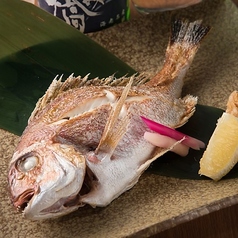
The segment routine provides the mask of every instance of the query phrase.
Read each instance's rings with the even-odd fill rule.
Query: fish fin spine
[[[101,151],[105,152],[112,155],[121,138],[122,138],[126,131],[126,128],[129,123],[128,111],[126,114],[123,118],[121,118],[122,122],[118,124],[122,108],[126,100],[128,94],[133,83],[134,77],[131,77],[130,81],[124,89],[121,95],[114,108],[112,107],[111,111],[100,141],[98,146],[95,151],[95,154],[97,154]]]

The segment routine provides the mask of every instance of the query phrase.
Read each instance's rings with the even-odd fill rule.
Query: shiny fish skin
[[[105,79],[91,79],[71,76],[64,82],[54,79],[44,96],[39,100],[28,121],[28,125],[22,135],[9,166],[8,183],[13,205],[23,211],[23,215],[28,219],[36,220],[57,217],[67,214],[86,204],[93,206],[105,206],[127,190],[134,186],[143,172],[154,160],[168,151],[169,149],[155,147],[144,139],[143,134],[148,130],[139,116],[144,116],[150,119],[174,128],[182,126],[194,114],[197,98],[190,95],[180,98],[184,77],[199,47],[200,42],[210,29],[201,25],[201,21],[192,22],[177,20],[172,24],[172,35],[166,51],[166,55],[164,65],[160,72],[150,79],[143,74],[138,76],[116,79],[112,76]]]

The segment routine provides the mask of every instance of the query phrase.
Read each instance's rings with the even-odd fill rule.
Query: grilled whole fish
[[[91,79],[71,76],[64,82],[54,79],[45,94],[38,102],[28,121],[28,125],[23,133],[9,166],[9,173],[8,178],[11,200],[14,206],[21,210],[26,218],[34,220],[43,219],[61,216],[71,212],[86,204],[93,206],[105,206],[124,192],[134,186],[145,169],[157,158],[170,149],[156,147],[145,140],[143,136],[147,129],[140,116],[143,116],[173,128],[181,127],[194,114],[197,98],[189,95],[180,99],[184,76],[192,61],[203,37],[208,33],[210,27],[202,26],[200,21],[191,22],[176,20],[172,25],[172,32],[170,41],[167,48],[164,65],[161,71],[149,80],[149,79],[142,75],[116,79],[112,76],[104,79]]]

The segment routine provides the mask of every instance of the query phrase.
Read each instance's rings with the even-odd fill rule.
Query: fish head
[[[86,165],[84,156],[71,145],[56,143],[49,144],[45,143],[35,143],[21,151],[18,149],[14,154],[9,168],[8,179],[11,201],[16,208],[22,211],[24,216],[28,219],[35,220],[45,219],[54,217],[58,217],[69,213],[77,209],[83,204],[79,204],[79,195],[82,188],[86,170]]]

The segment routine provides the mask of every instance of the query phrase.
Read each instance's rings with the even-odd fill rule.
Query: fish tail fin
[[[192,62],[193,59],[200,45],[201,40],[205,37],[208,32],[209,32],[210,28],[209,26],[203,26],[201,19],[193,22],[188,22],[187,20],[183,20],[179,19],[174,21],[171,28],[171,37],[168,45],[166,51],[166,55],[164,64],[162,70],[149,81],[146,85],[155,86],[163,86],[171,84],[179,78],[182,79],[180,83],[182,88],[183,79],[187,70]]]
[[[171,30],[171,36],[170,40],[169,45],[170,46],[177,43],[181,44],[187,48],[188,46],[192,47],[196,46],[197,48],[201,41],[207,34],[209,32],[210,28],[209,26],[203,26],[202,24],[202,20],[197,20],[193,22],[188,22],[188,20],[184,20],[178,19],[172,23]]]

